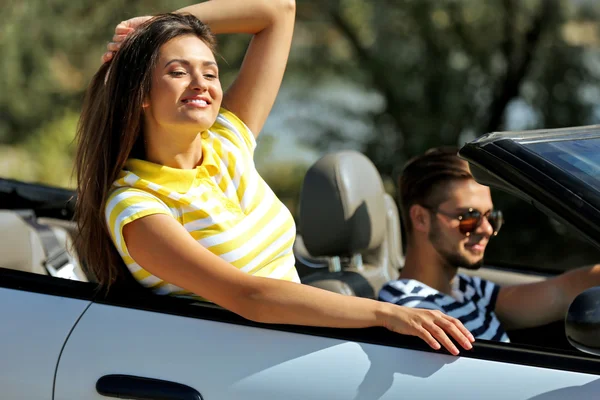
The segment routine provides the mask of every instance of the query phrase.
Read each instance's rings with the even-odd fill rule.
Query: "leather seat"
[[[0,268],[4,268],[45,275],[51,275],[61,278],[83,281],[89,281],[73,253],[71,236],[75,230],[75,223],[68,221],[64,221],[47,218],[36,218],[32,210],[0,210],[0,255]]]
[[[362,154],[354,151],[341,151],[326,155],[315,163],[306,173],[301,192],[298,226],[299,231],[294,248],[302,283],[347,295],[375,298],[383,285],[399,276],[399,271],[403,264],[399,214],[393,198],[385,192],[381,176],[370,160]]]

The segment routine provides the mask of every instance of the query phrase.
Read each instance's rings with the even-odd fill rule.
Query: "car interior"
[[[37,210],[33,208],[22,208],[17,204],[10,204],[9,194],[1,192],[1,199],[8,199],[8,205],[2,200],[2,209],[0,209],[0,255],[0,268],[10,269],[86,282],[90,281],[80,264],[73,250],[72,241],[76,232],[76,226],[74,222],[54,217],[39,216],[44,214],[43,210]],[[13,198],[19,197],[13,189]]]
[[[376,299],[380,288],[387,282],[402,276],[403,255],[400,216],[394,198],[385,191],[381,176],[371,161],[361,153],[354,151],[340,151],[327,154],[312,165],[307,172],[302,185],[297,219],[298,233],[294,248],[298,270],[302,283],[342,294]],[[74,198],[72,191],[0,179],[0,268],[11,269],[92,283],[95,279],[87,274],[71,248],[77,226],[72,222]],[[544,327],[508,332],[511,341],[536,346],[574,351],[565,338],[563,321],[559,321]],[[490,266],[485,266],[476,271],[460,271],[505,285],[535,282],[547,278],[546,276]]]

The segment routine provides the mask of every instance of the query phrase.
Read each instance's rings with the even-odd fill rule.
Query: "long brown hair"
[[[75,161],[75,171],[77,175],[77,198],[75,216],[79,234],[74,243],[79,258],[101,286],[107,287],[123,278],[127,278],[126,268],[110,237],[105,218],[105,206],[111,187],[129,157],[144,158],[143,133],[143,101],[150,94],[152,73],[158,59],[160,47],[172,39],[184,35],[195,35],[207,44],[214,53],[215,39],[209,28],[194,16],[183,14],[160,14],[141,25],[124,40],[121,47],[110,62],[102,65],[92,79],[85,96],[77,130],[77,149]]]

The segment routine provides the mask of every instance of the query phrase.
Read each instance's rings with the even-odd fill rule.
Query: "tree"
[[[305,67],[318,60],[319,65],[327,65],[332,72],[362,86],[366,92],[373,88],[384,100],[381,109],[363,117],[370,119],[371,133],[353,143],[374,161],[383,176],[395,176],[408,158],[430,147],[445,144],[458,145],[490,131],[561,127],[594,123],[599,119],[595,109],[598,99],[597,64],[590,61],[598,48],[598,33],[585,28],[598,26],[598,6],[592,2],[498,0],[485,2],[476,1],[384,0],[375,2],[363,0],[333,0],[323,3],[303,3],[300,23],[317,32],[309,48],[315,56],[302,55]],[[487,254],[495,260],[543,264],[548,268],[572,267],[596,259],[600,254],[588,244],[584,244],[544,215],[518,200],[501,193],[494,193],[496,205],[504,209],[509,221],[504,234],[495,239]],[[342,130],[326,127],[315,135],[311,142],[325,149],[331,149],[332,143],[352,139]],[[569,253],[559,243],[568,243]],[[513,225],[510,221],[527,222]]]
[[[485,133],[506,128],[507,108],[520,104],[537,117],[530,127],[523,124],[517,128],[552,127],[591,123],[594,119],[591,105],[575,93],[586,87],[597,86],[593,70],[585,65],[586,48],[570,44],[564,34],[564,25],[569,22],[582,23],[581,9],[571,9],[568,2],[499,0],[494,2],[464,1],[431,1],[391,0],[372,2],[364,0],[332,0],[324,3],[302,3],[301,23],[319,31],[313,44],[314,58],[331,64],[331,70],[353,81],[359,80],[365,88],[374,88],[384,99],[385,105],[380,112],[371,116],[375,131],[361,145],[367,155],[375,161],[382,173],[390,175],[403,160],[433,145],[454,144]],[[586,9],[587,19],[597,22],[597,8]],[[340,50],[340,38],[349,46],[350,52]],[[319,143],[331,141],[319,136]],[[321,37],[333,37],[337,39],[326,41]]]

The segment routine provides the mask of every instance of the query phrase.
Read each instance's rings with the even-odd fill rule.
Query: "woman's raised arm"
[[[174,11],[192,14],[209,26],[214,34],[235,33],[245,33],[253,35],[240,70],[232,85],[225,91],[222,105],[238,116],[250,129],[256,138],[261,130],[272,108],[281,85],[290,50],[295,20],[295,0],[210,0]],[[109,52],[104,54],[103,61],[109,61],[112,57],[112,52],[117,51],[123,39],[134,29],[151,17],[137,17],[121,22],[116,28],[113,40],[108,46]]]

